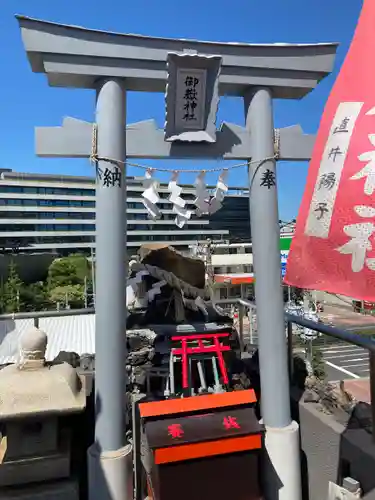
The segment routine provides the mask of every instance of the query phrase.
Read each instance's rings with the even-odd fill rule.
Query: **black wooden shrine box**
[[[263,437],[263,429],[255,416],[253,406],[256,400],[253,390],[240,391],[191,397],[179,399],[139,403],[140,416],[148,446],[152,453],[152,465],[148,485],[148,496],[153,500],[253,500],[261,498],[258,474],[259,451],[262,447]]]

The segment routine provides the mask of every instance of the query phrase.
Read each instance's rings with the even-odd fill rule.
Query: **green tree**
[[[84,283],[84,280],[91,281],[91,265],[89,261],[85,255],[77,253],[78,254],[71,254],[68,258],[74,267],[77,277],[80,279],[81,283]]]
[[[53,305],[49,299],[47,287],[43,281],[39,281],[25,286],[21,289],[21,298],[24,305],[24,311],[38,311],[50,309]]]
[[[20,279],[15,262],[11,260],[9,267],[8,273],[8,277],[6,281],[3,286],[2,295],[2,299],[3,311],[7,313],[17,312],[23,309],[22,295],[22,291],[24,284],[22,280]]]
[[[0,287],[0,314],[3,314],[5,311],[5,306],[4,289],[4,285],[3,278],[1,278]]]
[[[313,373],[315,377],[321,380],[325,380],[326,374],[325,365],[323,355],[321,351],[318,347],[313,347],[312,356],[312,367]]]
[[[85,278],[87,282],[91,281],[91,271],[89,263],[85,255],[78,254],[72,254],[72,255],[54,260],[49,267],[47,280],[49,291],[57,287],[72,285],[84,284]]]
[[[63,306],[67,303],[74,308],[81,308],[84,306],[85,296],[84,286],[80,284],[76,284],[73,285],[58,286],[50,290],[49,297],[50,301],[54,303],[59,303]]]
[[[69,304],[70,307],[78,308],[85,306],[85,293],[89,294],[92,288],[91,271],[91,267],[89,262],[85,255],[79,254],[72,254],[67,257],[56,259],[52,262],[48,270],[47,287],[49,299],[52,303]]]

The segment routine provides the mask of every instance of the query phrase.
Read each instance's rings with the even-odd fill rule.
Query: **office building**
[[[204,243],[196,245],[191,245],[190,250],[192,255],[201,258],[206,264],[206,276],[211,283],[213,294],[215,301],[254,297],[254,281],[253,264],[252,243],[248,241],[236,242],[230,242]],[[282,277],[284,276],[290,247],[294,235],[295,227],[295,222],[284,224],[280,224],[280,248],[281,270]]]
[[[2,169],[0,177],[0,247],[2,253],[49,253],[64,255],[75,252],[90,252],[95,246],[95,188],[94,179],[87,177],[20,173]],[[162,202],[157,206],[161,209],[162,217],[158,220],[150,220],[142,201],[142,178],[127,178],[127,244],[129,253],[134,253],[138,247],[147,242],[162,243],[169,243],[181,251],[187,250],[190,245],[204,241],[227,241],[243,239],[247,234],[249,239],[249,219],[248,194],[240,188],[230,188],[221,210],[209,219],[206,215],[200,218],[193,216],[182,229],[175,225],[172,205],[168,200],[167,184],[161,184],[159,191]],[[190,185],[183,185],[183,197],[192,208],[195,196],[194,187]]]

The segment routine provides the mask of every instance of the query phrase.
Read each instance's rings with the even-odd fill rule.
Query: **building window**
[[[246,265],[244,266],[244,270],[243,272],[247,273],[251,273],[253,272],[253,268],[252,265]]]
[[[37,188],[33,187],[24,187],[23,189],[23,193],[28,194],[36,194],[37,192]]]
[[[148,218],[148,214],[146,213],[128,213],[128,219],[141,220],[147,220]]]
[[[241,296],[241,286],[239,285],[235,285],[237,286],[233,286],[228,289],[229,298],[240,298]]]
[[[225,287],[221,288],[220,289],[220,300],[223,300],[228,299],[228,289]]]

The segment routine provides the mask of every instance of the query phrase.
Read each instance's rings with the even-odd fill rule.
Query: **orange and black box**
[[[252,500],[261,499],[258,472],[259,453],[263,445],[263,428],[258,422],[253,409],[256,398],[253,390],[239,391],[205,395],[178,399],[139,403],[140,416],[148,446],[152,453],[152,466],[148,484],[148,496],[154,500],[206,500],[212,498],[216,500]]]

